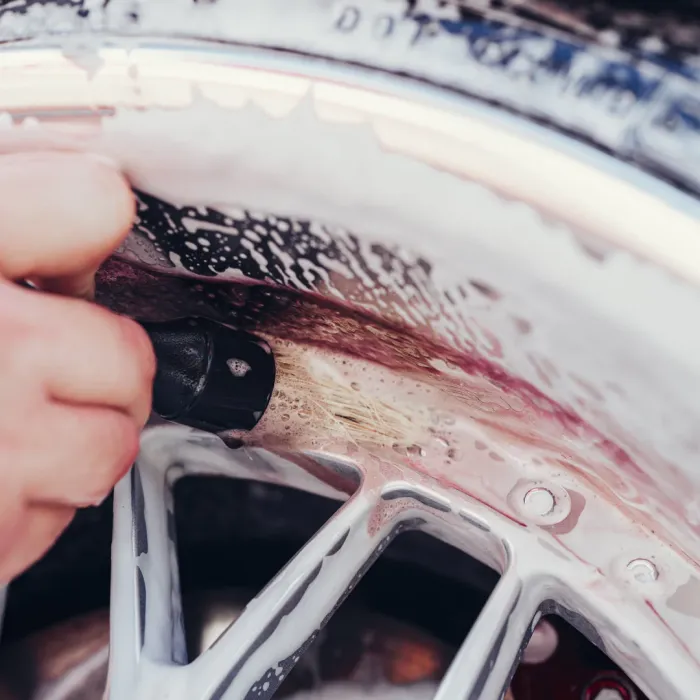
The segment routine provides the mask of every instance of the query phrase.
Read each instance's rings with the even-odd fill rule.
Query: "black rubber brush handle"
[[[202,319],[187,319],[165,323],[143,323],[154,347],[157,363],[153,395],[153,410],[164,418],[213,432],[235,429],[250,430],[257,424],[268,405],[275,383],[275,365],[274,358],[268,346],[251,335]]]

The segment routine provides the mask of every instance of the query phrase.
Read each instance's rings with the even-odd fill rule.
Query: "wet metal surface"
[[[101,97],[116,108],[79,125],[77,143],[119,157],[141,190],[136,231],[100,276],[100,302],[147,321],[201,316],[253,330],[271,346],[279,372],[268,410],[252,431],[229,431],[224,439],[161,426],[146,432],[137,466],[116,489],[111,602],[111,698],[170,696],[192,700],[269,699],[370,566],[400,531],[414,529],[441,538],[498,570],[503,577],[437,693],[472,700],[503,695],[534,626],[544,611],[558,609],[656,696],[693,697],[700,677],[697,621],[680,593],[697,574],[700,531],[696,504],[685,497],[697,486],[696,389],[700,381],[696,335],[684,319],[697,309],[697,203],[688,193],[700,190],[697,65],[681,51],[672,59],[647,36],[644,60],[610,47],[615,35],[624,47],[619,13],[589,43],[518,18],[501,21],[498,6],[478,15],[437,3],[299,1],[297,14],[278,1],[200,3],[174,0],[168,6],[113,0],[105,5],[10,3],[0,14],[1,40],[49,33],[62,46],[40,53],[9,50],[3,63],[7,100],[6,138],[13,146],[77,142],[54,118],[25,130],[27,76],[37,108],[64,98],[67,121]],[[217,474],[284,484],[345,501],[209,650],[189,663],[183,626],[172,485],[185,474]],[[134,49],[132,38],[82,52],[63,44],[67,33],[91,30],[181,35],[220,42],[145,44]],[[397,73],[411,78],[385,90],[379,83]],[[245,45],[289,49],[263,57]],[[280,190],[279,172],[291,163],[294,171]],[[348,462],[356,466],[357,480],[345,479]],[[640,561],[657,574],[639,578]],[[577,31],[592,33],[586,17]],[[72,90],[57,91],[60,77]]]

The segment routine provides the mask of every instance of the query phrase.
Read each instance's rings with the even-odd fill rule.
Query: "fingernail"
[[[94,300],[95,290],[95,283],[94,272],[79,275],[41,280],[40,287],[43,291],[84,299],[90,301]]]

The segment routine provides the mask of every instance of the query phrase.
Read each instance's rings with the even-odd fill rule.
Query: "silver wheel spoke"
[[[584,608],[586,618],[596,620],[596,607],[586,610],[586,600],[573,600],[561,583],[561,559],[545,551],[536,571],[514,554],[522,549],[523,531],[497,519],[492,530],[482,506],[435,485],[418,487],[406,481],[376,481],[361,487],[278,574],[210,648],[190,664],[186,664],[176,553],[171,481],[181,474],[221,474],[241,478],[267,477],[285,483],[325,482],[323,471],[310,477],[299,465],[276,463],[272,472],[265,460],[252,465],[244,453],[216,448],[218,443],[202,444],[198,434],[168,431],[146,438],[138,464],[116,488],[113,554],[110,672],[110,698],[114,700],[168,698],[176,700],[269,700],[363,573],[403,527],[418,527],[506,570],[439,687],[434,700],[500,700],[507,689],[522,652],[539,617],[543,600],[562,602],[573,610]],[[666,691],[677,679],[658,678],[652,685]],[[621,612],[615,608],[606,609],[606,621],[615,620]],[[181,435],[173,450],[163,449],[171,437]],[[658,621],[654,618],[652,628],[658,631]],[[649,679],[648,669],[638,674]]]
[[[8,590],[7,586],[0,586],[0,638],[1,640],[3,627],[5,610],[7,601],[7,596]]]
[[[522,579],[515,567],[509,567],[501,578],[453,662],[439,688],[434,700],[500,700],[505,693],[537,616],[540,603],[535,586],[526,579]]]
[[[171,490],[163,471],[145,468],[137,464],[115,489],[112,588],[110,623],[110,686],[112,697],[128,697],[136,683],[139,664],[146,660],[163,664],[180,664],[186,662],[186,656],[175,546]]]
[[[216,700],[250,697],[269,698],[327,620],[377,555],[383,550],[396,527],[396,521],[386,521],[372,531],[370,521],[377,505],[376,496],[361,490],[347,502],[340,510],[248,606],[241,616],[210,650],[192,664],[193,680],[196,690],[191,688],[189,697]]]

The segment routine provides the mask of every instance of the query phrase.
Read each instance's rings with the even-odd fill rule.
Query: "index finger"
[[[39,279],[43,289],[82,296],[90,295],[94,272],[128,234],[134,215],[134,199],[127,183],[118,171],[99,159],[83,154],[63,152],[36,152],[0,156],[0,275],[11,280],[27,278]]]

